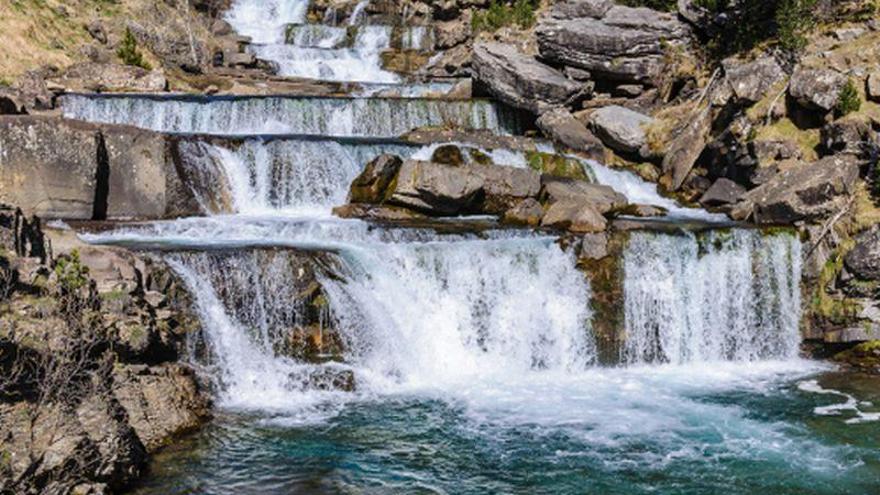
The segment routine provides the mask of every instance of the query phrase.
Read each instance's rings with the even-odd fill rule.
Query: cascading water
[[[794,235],[763,235],[760,231],[732,230],[693,235],[664,235],[634,232],[624,254],[624,286],[625,344],[621,350],[622,360],[629,363],[658,362],[681,363],[711,361],[754,361],[764,359],[789,359],[797,356],[799,343],[801,251],[799,242]]]
[[[390,84],[400,82],[400,77],[395,73],[382,69],[381,52],[391,49],[392,26],[365,26],[366,8],[370,1],[357,2],[348,20],[348,29],[332,26],[305,24],[308,0],[282,0],[268,9],[252,1],[246,0],[234,2],[226,17],[231,26],[241,34],[252,37],[255,44],[251,48],[257,57],[277,64],[279,75],[330,81],[341,81]],[[412,42],[414,36],[421,40],[424,36],[410,34],[404,37]],[[287,14],[267,19],[274,12]],[[348,39],[353,34],[353,41],[349,47]],[[258,32],[259,21],[265,21]]]
[[[224,135],[285,134],[306,134],[330,136],[347,136],[396,137],[416,128],[430,126],[450,126],[468,129],[484,129],[501,134],[516,133],[521,127],[515,114],[486,100],[448,101],[427,99],[271,97],[215,98],[205,97],[161,97],[122,95],[67,95],[62,98],[62,109],[66,118],[99,123],[124,124],[163,132],[219,134]]]

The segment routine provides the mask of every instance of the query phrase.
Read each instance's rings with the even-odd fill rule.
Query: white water
[[[790,359],[797,356],[799,343],[801,256],[800,242],[792,235],[763,235],[760,231],[732,230],[705,233],[700,239],[693,235],[658,235],[647,233],[633,233],[624,254],[624,296],[626,340],[621,352],[623,361],[628,363],[659,362],[679,363],[717,361],[752,361],[764,359]]]
[[[381,68],[381,52],[390,48],[391,26],[363,26],[368,0],[363,0],[355,6],[347,25],[357,29],[353,47],[341,47],[349,33],[343,28],[305,25],[308,0],[277,0],[267,5],[251,0],[237,0],[227,14],[226,19],[235,30],[241,34],[251,36],[255,44],[250,49],[257,57],[277,64],[280,76],[332,81],[343,81],[373,83],[399,83],[401,78],[396,74]],[[292,25],[293,36],[287,36],[288,25]]]
[[[484,100],[454,101],[411,99],[365,99],[286,97],[264,97],[221,99],[201,99],[166,97],[67,95],[62,98],[62,110],[66,118],[101,123],[125,124],[162,132],[196,133],[230,135],[279,134],[306,134],[330,136],[353,136],[396,137],[416,128],[428,126],[447,126],[474,129],[487,129],[495,133],[506,134],[516,132],[518,127],[513,118],[493,103]]]
[[[203,178],[190,185],[204,212],[213,214],[238,213],[249,215],[277,214],[314,216],[327,215],[332,208],[345,203],[349,185],[362,170],[364,164],[383,153],[391,153],[406,156],[416,148],[394,144],[344,144],[333,140],[285,139],[268,140],[250,139],[231,149],[223,146],[199,141],[185,141],[180,143],[181,159],[191,175]]]

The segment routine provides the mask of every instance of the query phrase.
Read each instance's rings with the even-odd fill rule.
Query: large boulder
[[[789,224],[798,221],[816,221],[839,212],[848,202],[848,196],[854,194],[859,174],[859,168],[857,160],[847,155],[825,157],[817,162],[800,164],[777,174],[765,184],[744,194],[742,204],[750,204],[755,222],[764,224],[783,223]]]
[[[725,178],[719,178],[703,195],[698,202],[705,207],[718,207],[736,203],[746,192],[745,188],[729,179]]]
[[[185,199],[190,196],[189,190],[180,182],[175,165],[169,159],[166,137],[161,134],[118,125],[98,125],[45,116],[8,116],[0,119],[0,201],[20,206],[25,213],[51,218],[74,219],[146,219],[197,213],[198,209]]]
[[[847,270],[861,280],[880,281],[880,228],[874,228],[863,233],[856,237],[856,246],[845,256],[844,261]]]
[[[607,214],[621,210],[627,206],[628,202],[626,197],[608,186],[590,183],[586,181],[545,176],[542,179],[542,186],[541,197],[546,203],[551,204],[558,202],[585,204],[589,205],[601,214]]]
[[[474,175],[481,178],[483,182],[481,212],[489,214],[501,214],[528,198],[535,198],[541,190],[541,177],[539,173],[530,169],[502,166],[488,166],[472,165],[467,168]]]
[[[712,115],[711,108],[707,107],[700,111],[671,142],[662,162],[662,171],[671,178],[671,188],[675,191],[680,189],[706,146],[710,136],[712,121]]]
[[[349,195],[349,203],[380,203],[387,199],[384,195],[387,191],[388,187],[397,175],[402,164],[401,157],[386,154],[380,156],[368,163],[360,175],[352,183]]]
[[[600,160],[604,159],[604,148],[602,143],[582,122],[577,119],[567,110],[563,108],[557,108],[546,112],[537,119],[536,124],[546,136],[564,145],[573,150],[581,152],[591,159]]]
[[[742,62],[735,59],[728,59],[723,62],[726,80],[736,98],[746,104],[753,104],[763,99],[773,87],[785,79],[786,74],[774,57],[765,56],[750,62]]]
[[[472,69],[475,78],[486,86],[494,96],[511,106],[539,114],[551,108],[564,105],[579,97],[584,86],[567,78],[557,70],[537,61],[534,57],[520,53],[513,46],[500,43],[485,43],[475,45],[473,53]]]
[[[595,133],[605,145],[619,152],[627,154],[638,154],[647,143],[646,128],[654,121],[650,117],[624,107],[613,105],[595,110],[590,116],[589,123]]]
[[[857,116],[853,116],[836,120],[824,126],[820,133],[820,146],[829,154],[843,153],[857,155],[861,155],[869,148],[868,144],[875,137],[871,124],[867,121]]]
[[[828,112],[836,106],[840,92],[847,82],[847,76],[829,69],[814,69],[798,66],[792,75],[790,82],[789,93],[793,99],[806,108]]]
[[[52,218],[91,219],[95,216],[95,199],[98,182],[96,178],[100,133],[96,126],[84,123],[39,117],[21,116],[0,119],[0,198],[0,202],[17,205],[26,213]]]
[[[175,363],[170,363],[150,368],[136,365],[120,365],[114,369],[114,395],[126,411],[129,423],[148,452],[153,452],[181,434],[197,429],[210,415],[210,403],[200,388],[191,369]]]
[[[412,160],[407,160],[401,165],[391,190],[386,195],[389,204],[401,206],[439,216],[456,215],[473,212],[476,210],[484,184],[483,178],[472,173],[468,168],[443,165]]]
[[[674,52],[687,43],[689,32],[688,28],[672,14],[658,12],[650,9],[607,5],[611,2],[566,2],[555,8],[552,15],[543,19],[536,32],[541,57],[553,63],[585,69],[599,80],[656,84],[663,74],[667,61]]]

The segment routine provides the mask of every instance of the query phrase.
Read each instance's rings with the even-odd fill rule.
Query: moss
[[[784,118],[768,126],[761,127],[758,131],[754,139],[772,141],[789,140],[797,144],[802,153],[804,159],[808,161],[814,161],[818,159],[818,155],[816,150],[820,143],[820,129],[814,129],[800,130],[789,118]]]
[[[607,365],[618,364],[623,341],[625,338],[623,304],[623,251],[629,239],[629,232],[616,232],[610,235],[608,242],[608,255],[600,260],[578,259],[578,268],[585,273],[590,282],[592,295],[590,302],[592,313],[592,328],[596,339],[599,363]]]
[[[880,371],[880,340],[873,340],[864,342],[844,351],[838,353],[833,356],[834,361],[842,362],[854,367],[867,371],[875,372]]]
[[[586,180],[592,179],[588,175],[582,163],[578,160],[560,155],[535,151],[528,151],[525,153],[529,167],[539,172],[555,176]]]
[[[846,324],[852,322],[862,309],[858,302],[830,294],[828,290],[837,278],[843,268],[844,256],[854,245],[854,240],[848,239],[843,241],[831,255],[821,270],[811,301],[810,309],[812,314],[833,324]]]
[[[99,294],[100,299],[107,302],[119,301],[127,297],[127,292],[117,289]]]

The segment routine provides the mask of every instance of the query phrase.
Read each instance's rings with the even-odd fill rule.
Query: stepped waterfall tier
[[[78,35],[95,41],[77,56],[101,81],[46,67],[1,90],[0,120],[0,290],[0,436],[41,444],[40,456],[0,445],[0,493],[134,493],[138,495],[270,493],[582,494],[869,494],[880,488],[880,389],[875,378],[833,364],[851,353],[880,370],[880,346],[849,346],[880,326],[877,266],[880,229],[846,237],[878,219],[876,111],[878,75],[847,66],[854,53],[831,55],[862,28],[828,29],[824,41],[743,39],[730,30],[746,18],[728,3],[561,0],[232,0],[91,7],[88,19],[70,7]],[[749,31],[806,31],[798,16],[769,4]],[[819,46],[841,70],[802,69],[785,45]],[[73,364],[77,374],[18,371],[15,359],[36,370],[55,353]],[[22,373],[63,383],[59,393],[29,393]],[[144,14],[115,30],[102,25],[117,10]],[[170,7],[193,14],[155,28],[146,17],[168,14]],[[3,484],[4,474],[43,482],[44,490]],[[24,414],[38,399],[47,402],[48,421]],[[748,59],[726,53],[731,38],[751,48]],[[62,395],[89,386],[93,396],[65,403]],[[65,469],[79,477],[65,485],[47,481]],[[94,343],[62,333],[67,331],[100,332]],[[86,348],[72,357],[60,352],[74,343]],[[73,418],[56,427],[55,415]]]

